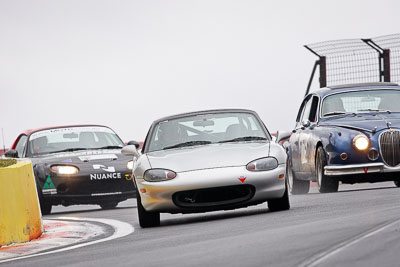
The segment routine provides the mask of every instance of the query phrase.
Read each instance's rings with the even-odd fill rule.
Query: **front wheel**
[[[309,192],[310,186],[310,181],[308,180],[300,180],[296,179],[295,175],[290,164],[290,163],[289,159],[287,162],[287,175],[289,192],[294,195],[297,194],[306,194]]]
[[[140,196],[138,193],[137,200],[137,206],[139,221],[140,226],[143,228],[159,226],[160,224],[160,213],[158,212],[152,212],[146,211],[142,205]]]
[[[318,188],[320,193],[326,193],[337,192],[338,190],[339,185],[339,181],[333,177],[326,176],[324,173],[324,168],[327,164],[326,155],[324,150],[321,146],[317,148],[316,161],[316,167],[315,165],[316,173],[316,177]]]
[[[102,209],[107,210],[116,208],[116,207],[118,204],[119,203],[115,201],[113,202],[104,202],[99,204]]]
[[[42,215],[49,215],[51,212],[52,208],[52,204],[51,204],[46,201],[42,199],[40,199],[39,202],[40,202],[40,206]]]
[[[288,190],[287,181],[286,179],[285,186],[285,190],[284,194],[281,198],[277,199],[269,200],[268,202],[268,206],[269,210],[273,212],[278,211],[289,210],[290,208],[289,195]]]

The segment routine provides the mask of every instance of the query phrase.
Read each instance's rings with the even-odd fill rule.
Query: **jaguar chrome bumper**
[[[348,175],[357,174],[381,173],[400,172],[400,166],[394,167],[390,167],[386,165],[383,163],[368,163],[364,164],[343,165],[325,166],[324,170],[324,174],[330,176]]]

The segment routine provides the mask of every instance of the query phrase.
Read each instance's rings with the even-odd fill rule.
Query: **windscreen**
[[[322,107],[321,117],[326,117],[334,115],[338,115],[348,113],[382,112],[400,112],[400,91],[398,90],[366,90],[362,91],[348,92],[335,94],[325,97]]]
[[[87,127],[72,127],[48,129],[32,133],[29,138],[27,157],[33,157],[53,153],[82,150],[101,149],[105,149],[122,148],[124,145],[120,138],[110,129],[106,127],[94,126],[89,126]]]
[[[216,114],[204,114],[165,121],[159,123],[154,127],[149,144],[147,152],[159,150],[175,148],[187,146],[204,145],[215,143],[251,141],[260,141],[269,140],[269,136],[262,127],[258,119],[253,114],[247,113],[220,113]]]

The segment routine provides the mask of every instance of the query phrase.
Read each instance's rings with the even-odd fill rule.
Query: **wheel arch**
[[[312,173],[314,174],[313,177],[312,181],[315,182],[316,182],[316,171],[317,159],[317,155],[319,147],[323,147],[321,148],[325,150],[324,147],[324,146],[321,140],[318,140],[315,146],[314,157],[314,161]],[[326,155],[325,156],[326,158]]]
[[[319,147],[322,147],[324,150],[324,147],[322,141],[319,140],[316,144],[315,148],[314,159],[314,164],[315,162],[314,166],[315,166],[317,158],[317,155]]]
[[[287,160],[289,163],[291,167],[292,165],[292,152],[290,146],[289,146],[285,148],[287,156]]]

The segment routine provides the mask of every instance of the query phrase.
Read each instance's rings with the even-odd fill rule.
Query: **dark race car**
[[[132,169],[133,165],[132,158],[121,154],[121,148],[125,145],[112,129],[99,125],[74,125],[72,126],[52,127],[25,131],[19,135],[10,150],[5,153],[5,157],[28,158],[32,161],[38,192],[42,214],[50,214],[53,205],[98,204],[104,209],[110,209],[116,207],[120,201],[135,197],[135,190],[132,180]],[[139,148],[139,143],[134,144]]]
[[[311,181],[316,181],[320,192],[336,192],[340,182],[345,183],[392,181],[400,187],[400,86],[392,83],[370,83],[339,86],[321,89],[306,96],[301,105],[296,122],[296,126],[291,136],[288,151],[290,157],[289,186],[292,193],[297,194],[308,193]]]

